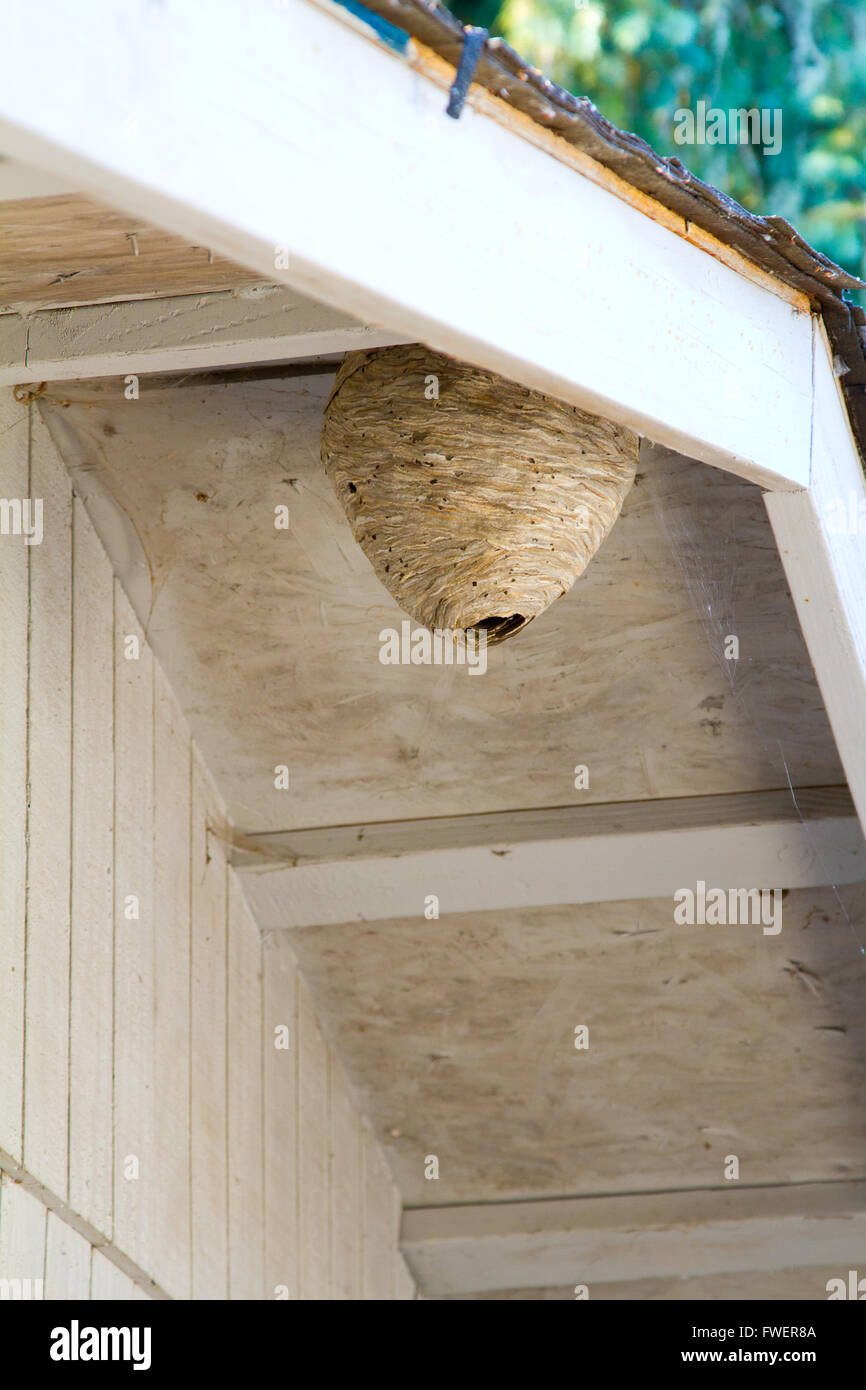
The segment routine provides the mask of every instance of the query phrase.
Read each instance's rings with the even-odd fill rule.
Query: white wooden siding
[[[230,873],[228,887],[228,1011],[227,1051],[228,1063],[228,1244],[229,1298],[234,1299],[257,1299],[265,1297],[264,1268],[264,1180],[261,1138],[263,1130],[262,972],[261,934],[250,913],[235,875]],[[258,1143],[251,1146],[250,1136],[258,1136]]]
[[[191,1171],[195,1176],[192,1185],[192,1298],[226,1299],[228,1290],[228,1206],[225,1156],[227,1151],[226,1094],[226,860],[207,827],[220,819],[220,807],[198,759],[194,757],[192,773],[191,884],[191,972],[192,978],[190,1038],[191,1082]]]
[[[44,499],[43,544],[26,547],[22,536],[0,535],[0,736],[3,754],[0,802],[0,1280],[41,1279],[38,1296],[49,1298],[392,1298],[415,1294],[397,1247],[397,1191],[317,1019],[286,936],[262,936],[225,854],[225,810],[173,696],[37,412],[2,390],[0,400],[0,496]],[[288,1049],[275,1047],[280,1026],[288,1027]],[[124,642],[138,637],[137,658]]]
[[[331,1220],[331,1246],[332,1276],[336,1297],[355,1301],[361,1294],[361,1218],[362,1204],[361,1129],[359,1116],[343,1069],[338,1060],[333,1060],[331,1082],[332,1163],[331,1176],[332,1209]]]
[[[298,1061],[296,1008],[297,980],[294,957],[286,937],[277,934],[263,938],[263,1027],[265,1107],[263,1147],[265,1212],[265,1275],[266,1297],[298,1297],[298,1150],[297,1131],[298,1103],[297,1065]],[[288,1028],[289,1048],[277,1047],[283,1031]]]
[[[118,1300],[129,1300],[147,1296],[128,1276],[115,1265],[97,1248],[93,1248],[91,1263],[91,1283],[90,1298],[97,1301]]]
[[[309,991],[300,977],[297,982],[299,1109],[298,1119],[299,1253],[300,1298],[320,1300],[327,1297],[331,1284],[331,1218],[329,1184],[330,1178],[330,1065],[329,1052],[317,1023]]]
[[[73,505],[73,664],[71,929],[70,964],[70,1112],[69,1201],[87,1221],[110,1237],[112,1230],[112,1149],[114,949],[114,767],[113,738],[114,676],[114,583],[111,568],[79,499]]]
[[[397,1279],[398,1262],[390,1258],[390,1252],[396,1246],[399,1236],[400,1212],[393,1187],[388,1180],[388,1171],[380,1149],[368,1125],[362,1123],[363,1216],[362,1231],[362,1295],[364,1299],[382,1301],[394,1298]]]
[[[0,1177],[0,1300],[39,1299],[53,1300],[88,1299],[148,1299],[151,1295],[78,1230],[66,1221],[23,1185],[3,1173]]]
[[[154,935],[154,1033],[153,1078],[155,1103],[153,1124],[154,1160],[160,1180],[161,1199],[153,1216],[153,1275],[157,1284],[173,1297],[188,1299],[191,1293],[190,1088],[190,892],[191,749],[184,719],[158,664],[154,662],[154,911],[158,929]]]
[[[152,1269],[152,1194],[158,1182],[152,1151],[154,1123],[153,1071],[154,997],[153,966],[154,943],[153,900],[153,685],[152,656],[125,593],[116,583],[114,641],[115,663],[114,698],[115,790],[114,833],[114,1139],[113,1184],[115,1242],[143,1269]]]
[[[45,1300],[87,1300],[90,1295],[91,1262],[93,1248],[85,1238],[50,1210],[47,1214],[46,1228],[44,1294]]]
[[[47,1212],[43,1204],[30,1193],[4,1175],[0,1179],[0,1278],[30,1282],[44,1280]]]
[[[31,419],[30,496],[43,501],[44,539],[30,547],[30,655],[28,695],[28,831],[25,986],[24,1134],[23,1159],[28,1171],[63,1198],[67,1191],[69,988],[71,737],[71,644],[71,487],[40,417],[35,413]],[[22,537],[0,537],[5,546],[24,543]]]
[[[28,574],[30,548],[0,536],[0,722],[0,753],[3,771],[0,777],[0,1018],[0,1144],[16,1161],[21,1159],[22,1143],[25,959],[26,803],[23,793],[27,778]],[[0,496],[9,500],[29,496],[29,415],[6,390],[0,393]]]

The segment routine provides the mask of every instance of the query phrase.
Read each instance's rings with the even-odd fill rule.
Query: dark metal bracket
[[[454,83],[451,88],[446,114],[455,119],[459,119],[483,48],[488,36],[488,29],[474,26],[467,26],[464,31],[464,41]]]

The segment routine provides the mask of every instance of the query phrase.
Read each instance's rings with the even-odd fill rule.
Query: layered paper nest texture
[[[416,344],[349,353],[340,368],[326,409],[321,441],[322,461],[356,538],[378,576],[404,612],[431,630],[484,629],[492,642],[514,634],[571,588],[612,528],[636,472],[639,440],[630,430]]]

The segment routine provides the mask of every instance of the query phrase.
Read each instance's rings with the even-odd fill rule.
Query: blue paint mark
[[[407,32],[397,27],[365,7],[356,0],[336,0],[336,2],[359,18],[376,32],[385,43],[397,52],[403,53],[408,49],[409,37]]]

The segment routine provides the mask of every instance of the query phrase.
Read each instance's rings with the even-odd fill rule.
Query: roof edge
[[[503,39],[486,37],[481,45],[472,81],[610,170],[635,189],[737,251],[749,262],[807,296],[824,320],[836,362],[836,369],[862,459],[866,461],[866,312],[846,297],[851,290],[866,287],[866,283],[812,248],[783,217],[753,215],[732,198],[693,175],[679,159],[662,157],[642,139],[609,123],[589,99],[575,97],[529,64]],[[469,29],[444,7],[426,0],[364,0],[364,7],[426,46],[456,70]]]

